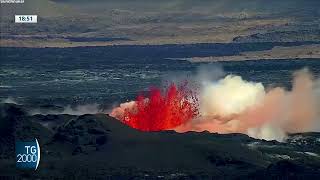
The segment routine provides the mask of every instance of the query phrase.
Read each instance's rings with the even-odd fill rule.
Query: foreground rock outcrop
[[[257,140],[241,134],[230,134],[224,135],[205,132],[200,133],[190,132],[181,134],[171,131],[147,133],[130,128],[110,116],[103,114],[75,116],[71,115],[29,115],[23,106],[8,104],[0,104],[0,144],[0,173],[2,177],[14,177],[28,179],[64,178],[69,179],[193,179],[275,179],[311,179],[320,177],[320,133],[292,134],[286,143],[281,143],[274,141],[267,141]],[[16,140],[26,140],[38,138],[41,148],[41,161],[37,171],[23,171],[15,168],[15,162],[14,145]]]

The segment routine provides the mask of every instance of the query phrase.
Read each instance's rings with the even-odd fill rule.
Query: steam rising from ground
[[[31,115],[40,114],[44,115],[53,114],[55,115],[62,114],[77,115],[92,114],[104,113],[104,110],[100,108],[98,104],[89,104],[85,105],[80,105],[73,107],[69,105],[60,110],[55,110],[39,109],[33,109],[29,111],[30,116]]]
[[[1,103],[3,103],[14,104],[19,105],[19,103],[17,101],[10,97],[7,98],[2,100],[1,99]]]
[[[293,133],[311,131],[320,131],[319,115],[320,85],[319,80],[314,80],[312,74],[306,69],[295,72],[293,76],[292,89],[289,91],[279,87],[269,89],[264,87],[262,83],[248,82],[239,76],[227,75],[217,81],[217,77],[221,77],[223,71],[211,71],[201,69],[195,79],[193,79],[199,88],[195,88],[196,93],[199,101],[197,105],[199,114],[188,121],[174,128],[177,132],[196,131],[206,131],[222,133],[245,133],[252,137],[262,139],[284,141],[288,133]],[[118,118],[125,115],[121,112],[134,110],[136,106],[135,100],[121,105],[113,110],[111,115]],[[215,75],[211,72],[217,72]]]

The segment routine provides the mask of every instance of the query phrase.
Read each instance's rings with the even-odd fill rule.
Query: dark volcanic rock
[[[52,178],[83,179],[171,179],[293,179],[316,179],[320,177],[319,140],[319,133],[307,133],[290,135],[287,143],[281,143],[273,141],[265,141],[257,140],[241,134],[214,134],[207,132],[199,132],[177,133],[173,131],[157,132],[141,132],[125,125],[119,121],[107,115],[103,114],[75,116],[71,115],[36,115],[32,116],[25,113],[22,107],[3,103],[0,107],[1,138],[0,155],[0,174],[7,176],[13,175],[27,179],[40,179],[47,178],[49,173]],[[17,171],[13,163],[14,153],[14,144],[16,140],[38,138],[41,148],[41,161],[37,173]]]
[[[74,118],[67,122],[63,125],[59,127],[56,133],[53,137],[53,142],[57,141],[62,142],[67,142],[75,145],[75,149],[73,150],[73,154],[78,154],[76,153],[84,152],[84,149],[90,149],[89,147],[95,147],[91,149],[96,149],[103,144],[107,143],[108,139],[109,130],[105,129],[101,121],[97,120],[96,116],[90,115],[83,115],[78,117]]]
[[[258,171],[248,176],[252,179],[263,179],[261,180],[268,179],[288,179],[292,180],[299,179],[318,179],[320,176],[320,169],[310,166],[304,164],[300,164],[293,161],[283,160],[274,163],[270,165],[265,169],[261,171]]]
[[[37,114],[38,115],[31,116],[31,120],[35,122],[39,123],[45,127],[52,131],[54,131],[60,126],[67,122],[69,120],[73,118],[75,116],[65,114],[57,115],[50,115],[52,114],[47,115],[43,115]]]
[[[1,143],[0,150],[0,157],[15,157],[14,152],[15,142],[21,140],[32,140],[36,137],[40,143],[46,142],[51,135],[51,133],[44,127],[37,123],[32,122],[27,114],[21,106],[13,104],[0,104],[0,145]]]
[[[25,112],[21,110],[18,106],[11,104],[0,104],[0,159],[3,158],[13,155],[15,143],[15,133],[16,129],[15,127],[21,117],[22,118],[25,114]]]

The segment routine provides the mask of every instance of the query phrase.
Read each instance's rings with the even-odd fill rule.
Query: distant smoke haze
[[[73,107],[69,105],[65,107],[61,110],[57,110],[43,109],[37,108],[29,110],[29,114],[32,115],[40,114],[44,115],[53,114],[57,115],[59,114],[78,115],[90,114],[107,113],[97,104],[87,104],[85,105],[80,105]]]

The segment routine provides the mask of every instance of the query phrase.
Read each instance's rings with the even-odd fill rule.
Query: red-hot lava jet
[[[179,86],[172,84],[162,93],[160,89],[151,87],[147,98],[143,95],[139,95],[135,101],[122,106],[113,110],[111,114],[112,116],[116,117],[129,126],[143,131],[158,131],[174,129],[174,128],[187,122],[194,118],[198,115],[198,102],[194,92],[188,89],[186,85]]]

